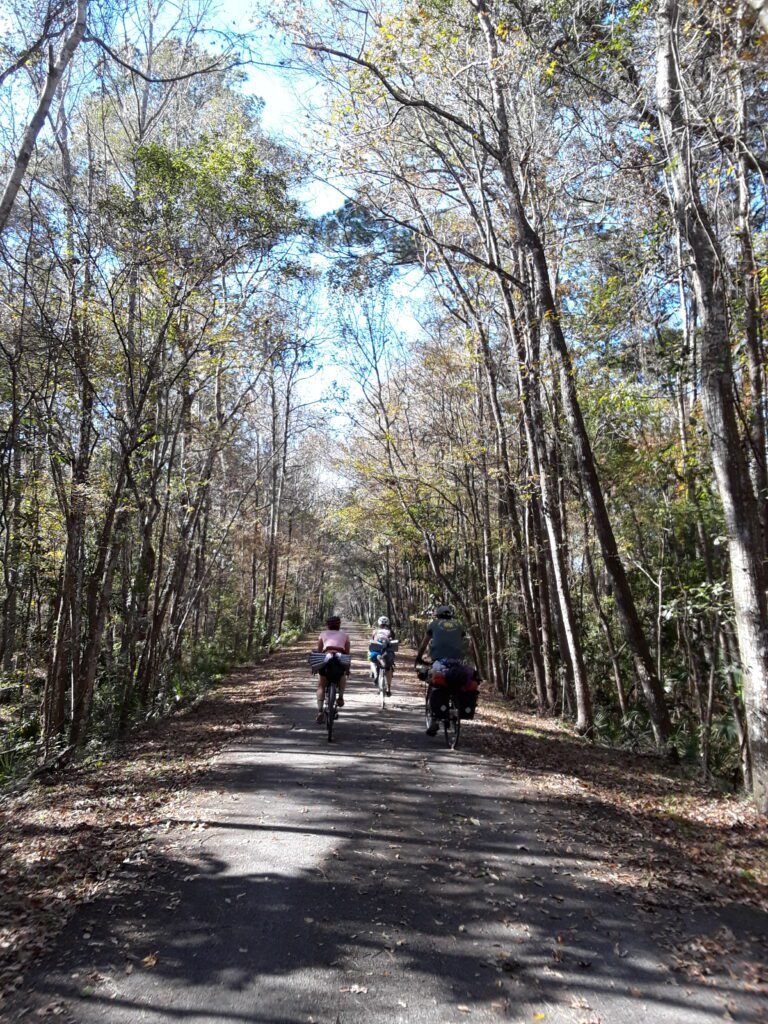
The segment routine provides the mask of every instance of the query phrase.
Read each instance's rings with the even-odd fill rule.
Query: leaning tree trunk
[[[74,20],[69,34],[64,40],[58,58],[54,60],[52,47],[49,48],[47,77],[39,98],[37,108],[23,136],[20,148],[0,201],[0,235],[4,231],[20,187],[32,156],[38,135],[48,115],[53,98],[66,70],[78,46],[85,35],[88,0],[78,0]]]

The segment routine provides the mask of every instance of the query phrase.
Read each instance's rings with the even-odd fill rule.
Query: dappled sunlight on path
[[[736,978],[679,976],[664,937],[714,936],[727,925],[715,915],[648,903],[648,891],[613,878],[603,850],[579,834],[567,802],[540,798],[533,775],[509,771],[479,751],[480,726],[466,729],[466,745],[454,753],[424,734],[420,689],[405,671],[396,675],[391,708],[379,710],[362,658],[363,638],[356,632],[352,679],[333,745],[314,723],[314,687],[300,646],[257,671],[259,680],[281,685],[282,697],[260,712],[257,728],[221,752],[196,790],[174,807],[147,860],[124,866],[136,876],[133,889],[82,911],[34,981],[33,1007],[62,1007],[77,1022],[342,1022],[558,1021],[567,1024],[639,1020],[699,1024],[724,1016],[756,1021],[759,1003]]]

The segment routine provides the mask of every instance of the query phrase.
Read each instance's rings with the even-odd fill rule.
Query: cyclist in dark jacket
[[[433,620],[429,624],[416,656],[416,662],[421,660],[428,646],[430,650],[430,657],[433,663],[437,661],[464,661],[467,652],[466,633],[463,626],[455,619],[452,607],[447,605],[442,605],[435,608]]]
[[[420,662],[429,645],[431,664],[428,677],[428,699],[430,712],[426,731],[428,735],[435,735],[438,729],[440,709],[444,704],[444,685],[462,688],[476,675],[473,667],[467,663],[467,640],[465,628],[454,617],[453,609],[446,604],[435,608],[433,620],[429,624],[416,656],[416,664]]]

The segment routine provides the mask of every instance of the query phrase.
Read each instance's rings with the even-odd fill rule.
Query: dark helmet
[[[338,631],[341,627],[341,620],[339,616],[332,616],[327,619],[326,625],[329,630],[334,631]]]
[[[442,619],[451,619],[454,615],[453,608],[449,605],[440,605],[436,607],[434,612],[435,618]]]

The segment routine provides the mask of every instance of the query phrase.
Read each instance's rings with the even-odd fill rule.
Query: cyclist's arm
[[[426,634],[421,643],[416,655],[416,660],[420,661],[431,639],[431,631],[428,630]]]
[[[324,644],[322,636],[320,636],[315,650],[321,653],[324,651]]]

